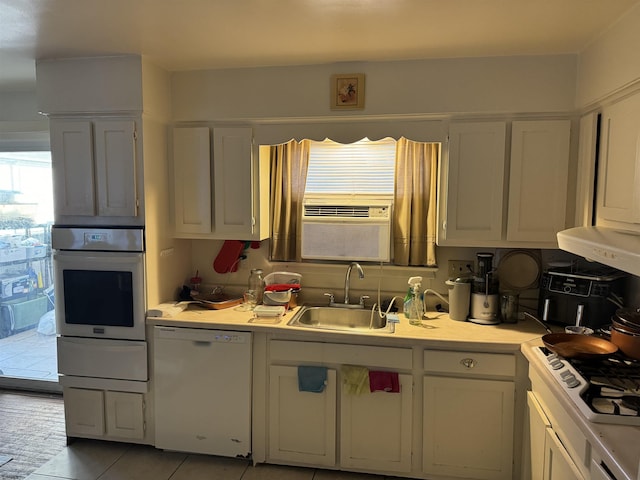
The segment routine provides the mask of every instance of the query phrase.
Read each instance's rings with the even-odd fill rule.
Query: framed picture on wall
[[[330,105],[331,109],[364,109],[365,91],[364,74],[335,74],[331,76],[331,96]]]

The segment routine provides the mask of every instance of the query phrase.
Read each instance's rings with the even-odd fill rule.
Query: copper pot
[[[612,325],[622,331],[634,334],[640,334],[640,313],[639,309],[624,308],[616,310],[616,311],[612,318]]]
[[[634,333],[633,331],[618,327],[613,326],[610,331],[612,343],[618,346],[619,350],[629,357],[635,359],[640,360],[640,333]]]

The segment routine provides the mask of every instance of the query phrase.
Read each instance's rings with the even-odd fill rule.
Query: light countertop
[[[511,352],[519,350],[522,343],[538,338],[546,332],[532,320],[523,320],[513,324],[483,325],[451,320],[447,313],[428,312],[421,326],[410,325],[404,315],[399,314],[400,322],[396,324],[394,333],[386,331],[352,332],[308,328],[286,325],[300,307],[291,310],[276,324],[250,322],[253,313],[230,308],[219,310],[209,310],[196,306],[190,306],[187,310],[162,317],[147,317],[148,325],[160,325],[182,327],[265,332],[280,336],[295,337],[306,340],[333,341],[343,343],[387,345],[407,345],[414,346],[418,341],[421,345],[437,348],[452,348]]]

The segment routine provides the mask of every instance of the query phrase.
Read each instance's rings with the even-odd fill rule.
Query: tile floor
[[[46,335],[38,332],[38,328],[34,328],[0,339],[0,375],[16,378],[22,378],[57,382],[56,334]]]
[[[79,439],[68,446],[59,454],[30,475],[26,480],[202,480],[206,479],[227,480],[385,480],[393,477],[307,468],[260,464],[256,466],[245,460],[230,458],[162,451],[149,446],[136,445]]]

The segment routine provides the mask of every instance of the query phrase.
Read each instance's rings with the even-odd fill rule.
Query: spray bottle
[[[409,318],[409,323],[412,325],[421,325],[421,321],[424,313],[423,299],[423,295],[421,291],[421,287],[422,277],[418,276],[414,277],[410,277],[408,281],[409,288],[404,303],[404,311],[405,317]]]

